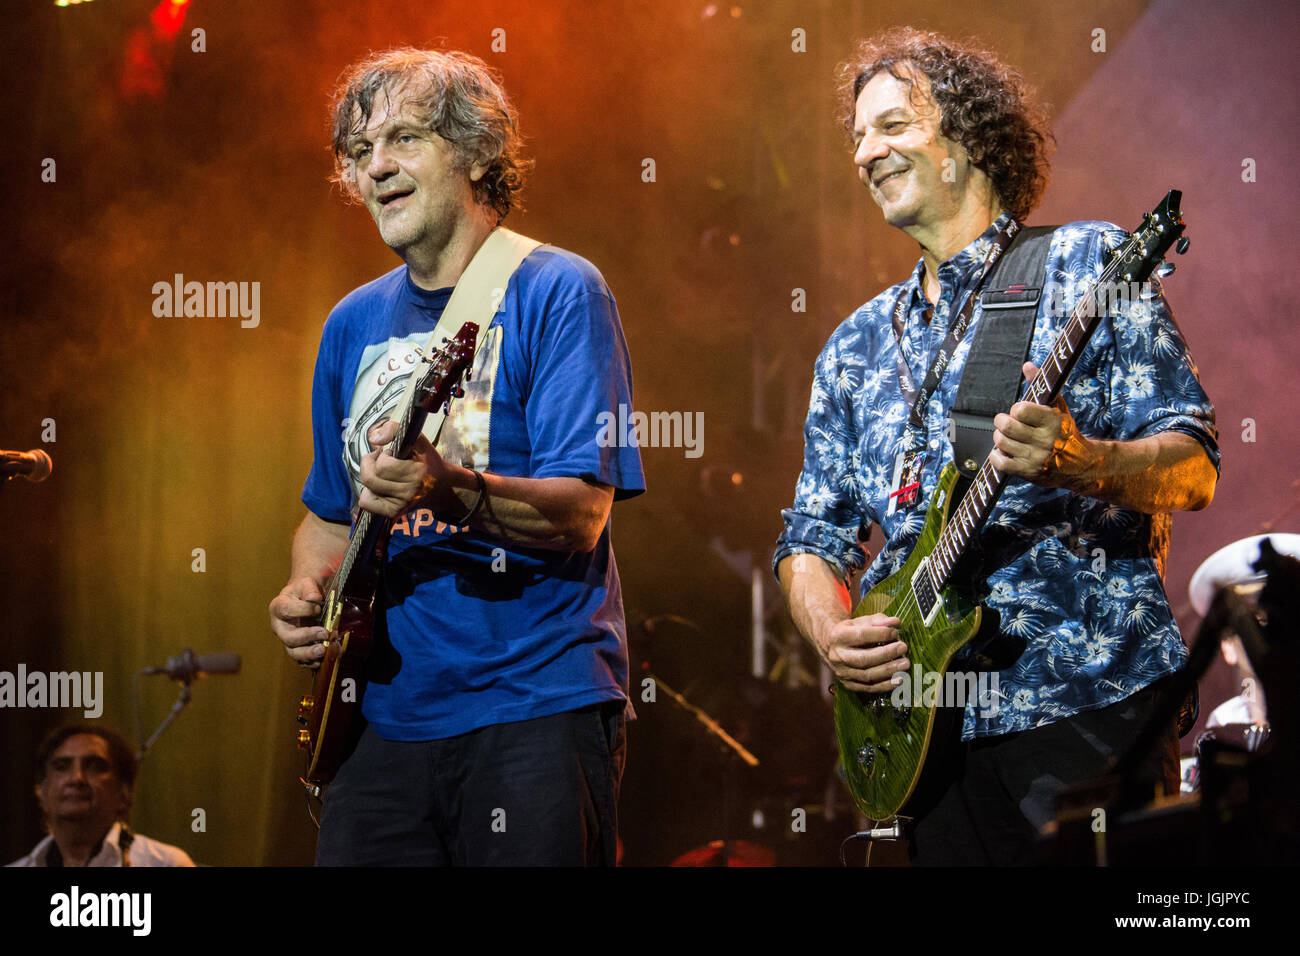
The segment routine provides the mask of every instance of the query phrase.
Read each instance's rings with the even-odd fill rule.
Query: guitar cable
[[[903,828],[904,824],[903,818],[893,817],[893,823],[886,827],[876,827],[854,833],[844,839],[839,848],[839,856],[842,867],[848,867],[845,850],[849,843],[859,839],[868,841],[864,867],[870,867],[871,850],[876,840],[898,840],[904,838]]]
[[[846,849],[849,843],[855,840],[867,838],[867,833],[863,832],[859,832],[850,835],[843,840],[839,847],[839,859],[842,867],[847,868]],[[870,843],[868,843],[864,865],[869,867],[870,853]]]
[[[312,799],[310,792],[306,794],[307,806],[309,817],[318,831],[320,828],[320,822],[315,814],[311,803]],[[304,778],[298,778],[305,788],[308,786]]]

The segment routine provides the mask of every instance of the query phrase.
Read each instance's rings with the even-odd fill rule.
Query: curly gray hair
[[[511,209],[520,207],[519,196],[529,164],[522,156],[517,114],[494,72],[479,58],[457,51],[431,51],[406,47],[375,54],[349,68],[340,79],[332,102],[335,181],[356,197],[354,170],[348,156],[348,141],[367,127],[380,93],[388,100],[401,89],[409,92],[408,102],[426,116],[427,127],[450,144],[462,168],[486,163],[486,173],[471,185],[476,202],[491,207],[502,222]]]

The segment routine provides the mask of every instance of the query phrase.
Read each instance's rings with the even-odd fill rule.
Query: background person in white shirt
[[[194,866],[192,859],[181,849],[131,832],[127,825],[138,764],[134,751],[118,733],[86,723],[61,727],[48,734],[37,751],[35,790],[49,834],[27,855],[9,866],[83,867],[144,866]]]

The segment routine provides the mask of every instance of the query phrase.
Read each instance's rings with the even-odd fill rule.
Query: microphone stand
[[[171,711],[149,739],[142,744],[137,756],[138,761],[142,761],[154,744],[165,730],[191,701],[190,683],[199,675],[197,656],[187,647],[175,658],[171,659],[166,667],[145,667],[135,674],[135,695],[137,736],[140,732],[139,705],[139,677],[144,676],[165,673],[182,684],[177,701],[173,705]]]
[[[172,713],[168,714],[151,737],[140,746],[140,752],[135,755],[136,760],[143,762],[145,756],[157,741],[162,734],[181,713],[190,700],[190,683],[186,679],[181,685],[181,695],[175,698],[175,702],[172,706]],[[136,706],[139,706],[139,697],[136,697]]]
[[[158,739],[165,730],[191,701],[190,679],[181,679],[181,687],[178,698],[173,705],[169,714],[158,727],[148,740],[143,743],[137,755],[137,760],[141,762]],[[153,672],[151,668],[147,668],[137,672],[136,679],[143,674]],[[137,689],[136,702],[138,715],[139,700],[137,679]]]

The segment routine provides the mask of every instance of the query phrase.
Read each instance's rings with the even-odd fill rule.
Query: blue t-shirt
[[[409,741],[445,738],[493,724],[531,719],[629,696],[624,613],[608,521],[593,552],[577,553],[525,548],[437,521],[427,508],[414,508],[395,522],[377,605],[375,649],[369,662],[363,713],[384,739]],[[617,499],[645,490],[636,444],[602,440],[601,423],[622,404],[631,407],[631,365],[614,301],[600,273],[586,259],[545,245],[529,255],[516,271],[487,330],[462,397],[454,401],[437,446],[444,459],[511,478],[577,477],[613,485]],[[409,377],[453,290],[420,290],[403,266],[351,292],[335,307],[325,324],[313,382],[314,461],[301,500],[325,521],[348,522],[355,506],[360,457],[370,450],[365,435],[377,423],[393,415]]]

